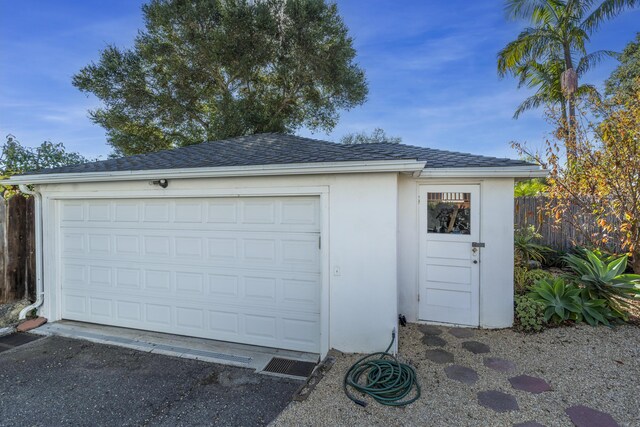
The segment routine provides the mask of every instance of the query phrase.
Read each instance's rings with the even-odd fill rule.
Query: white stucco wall
[[[513,190],[514,178],[453,179],[415,179],[406,175],[401,175],[398,180],[399,215],[398,220],[398,311],[406,316],[409,321],[418,321],[418,273],[419,251],[418,216],[418,184],[480,184],[481,218],[480,240],[486,244],[480,253],[480,326],[487,328],[499,328],[511,326],[513,321]]]
[[[167,189],[149,185],[149,181],[44,185],[39,187],[43,197],[44,233],[44,276],[45,298],[43,315],[53,321],[59,320],[57,232],[55,219],[57,200],[72,197],[103,197],[107,198],[130,197],[213,197],[217,195],[255,195],[320,194],[323,220],[323,286],[321,304],[322,354],[331,348],[346,352],[368,352],[385,350],[397,319],[398,260],[396,230],[398,222],[398,175],[394,173],[364,174],[241,178],[171,180]]]

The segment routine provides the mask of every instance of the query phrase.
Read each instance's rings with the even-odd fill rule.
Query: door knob
[[[478,263],[478,260],[473,260],[473,263],[476,264]]]

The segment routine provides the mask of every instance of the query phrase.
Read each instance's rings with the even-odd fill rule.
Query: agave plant
[[[591,250],[583,249],[582,256],[570,254],[564,257],[566,262],[573,272],[575,280],[583,286],[585,292],[584,297],[593,300],[604,300],[616,316],[625,319],[627,318],[627,311],[630,300],[640,299],[640,274],[625,274],[627,266],[627,255],[616,258],[604,260]]]
[[[526,267],[528,267],[529,261],[543,262],[545,258],[545,254],[552,252],[552,249],[537,243],[535,241],[541,237],[532,226],[531,226],[517,230],[514,234],[514,240],[515,258],[517,263]]]
[[[605,325],[609,325],[609,319],[615,317],[608,305],[606,299],[591,299],[590,296],[584,294],[584,289],[581,293],[581,299],[580,303],[581,311],[581,317],[592,326],[595,326],[601,323]]]
[[[567,283],[561,278],[557,278],[552,280],[540,280],[531,288],[531,292],[528,294],[532,299],[541,303],[544,305],[544,318],[546,322],[552,321],[559,322],[570,320],[574,320],[578,321],[582,320],[581,291],[578,287]]]

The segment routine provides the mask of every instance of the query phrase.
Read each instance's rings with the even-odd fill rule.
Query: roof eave
[[[525,178],[544,178],[548,176],[549,171],[538,166],[507,166],[503,167],[472,167],[450,168],[426,168],[420,173],[420,177],[427,178],[480,178],[493,177],[516,178],[524,179]]]
[[[16,175],[0,182],[5,185],[34,184],[49,184],[121,181],[132,181],[154,179],[183,179],[255,176],[296,175],[396,172],[408,172],[412,173],[422,171],[425,166],[425,161],[407,160],[378,160],[374,161],[356,161],[313,163],[220,167],[165,169],[130,171],[64,173],[59,173],[24,175]]]

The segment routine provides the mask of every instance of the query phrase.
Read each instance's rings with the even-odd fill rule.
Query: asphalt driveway
[[[0,353],[0,425],[60,426],[65,425],[164,425],[168,426],[189,425],[266,425],[284,409],[302,382],[257,374],[251,370],[159,355],[60,337],[47,337]]]

